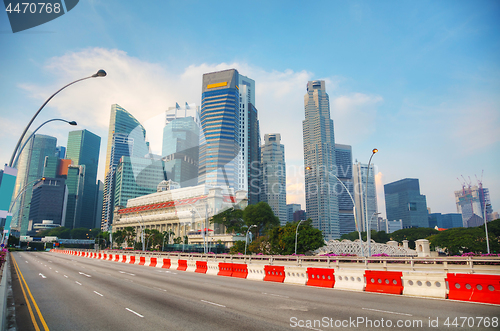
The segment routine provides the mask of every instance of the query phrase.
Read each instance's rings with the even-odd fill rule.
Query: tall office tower
[[[454,192],[456,201],[457,210],[462,216],[463,227],[475,227],[484,224],[484,212],[486,207],[486,214],[488,221],[490,221],[492,210],[489,196],[489,192],[487,188],[483,188],[481,182],[479,186],[465,185],[462,186],[462,190]]]
[[[14,203],[12,223],[11,227],[19,229],[21,236],[25,236],[29,225],[29,213],[32,194],[32,188],[35,182],[42,178],[44,166],[46,156],[55,156],[57,139],[48,135],[35,134],[34,138],[30,139],[24,148],[17,163],[18,171],[15,187],[13,195]]]
[[[355,201],[356,209],[356,219],[362,230],[362,231],[366,231],[367,226],[366,217],[368,213],[368,219],[370,222],[370,226],[371,230],[377,230],[377,215],[378,211],[375,178],[375,166],[371,164],[367,184],[367,176],[368,164],[362,164],[356,160],[353,166],[354,192],[353,196]],[[366,196],[366,190],[368,190],[367,197]],[[365,203],[365,196],[367,201]]]
[[[54,155],[60,159],[65,159],[66,157],[66,147],[62,146],[57,146],[56,149],[56,155]]]
[[[239,142],[240,148],[237,161],[238,171],[237,169],[238,176],[236,189],[243,190],[248,192],[248,204],[257,204],[260,200],[260,193],[262,184],[261,171],[260,130],[258,118],[258,112],[255,105],[255,81],[243,75],[239,75],[239,91],[240,95],[239,108]]]
[[[287,214],[286,195],[286,169],[284,145],[280,143],[281,139],[280,134],[265,134],[264,143],[261,148],[262,172],[262,187],[261,200],[267,202],[275,214],[280,220],[281,225],[286,225],[288,213]]]
[[[446,214],[436,213],[430,213],[429,216],[429,223],[435,223],[438,228],[448,229],[453,228],[459,227],[463,227],[462,215],[458,213],[450,213]]]
[[[166,124],[163,130],[163,136],[162,155],[167,178],[179,183],[181,187],[195,186],[198,182],[199,137],[199,109],[194,105],[190,106],[186,103],[185,108],[181,109],[177,103],[175,107],[170,107],[166,113]],[[194,112],[193,116],[187,116],[187,111]],[[155,192],[158,181],[154,186],[155,190],[149,193]],[[182,110],[184,110],[184,116],[182,116]]]
[[[43,220],[52,220],[54,224],[58,224],[62,226],[65,226],[66,205],[68,194],[66,187],[65,178],[47,178],[45,177],[34,184],[30,210],[29,219],[32,224],[28,229],[32,229],[35,224],[41,224]]]
[[[307,215],[313,220],[313,226],[321,230],[326,240],[336,239],[340,238],[339,210],[337,197],[334,190],[337,180],[330,173],[334,173],[336,165],[334,131],[333,122],[330,117],[329,98],[326,92],[324,81],[309,81],[307,85],[307,93],[304,97],[305,117],[303,124],[303,133],[305,176],[306,207]]]
[[[419,181],[416,179],[407,178],[384,185],[387,219],[389,221],[402,220],[403,224],[403,228],[418,227],[429,227],[428,214],[425,195],[420,195]]]
[[[150,154],[149,145],[146,141],[146,131],[139,121],[123,108],[116,104],[111,107],[110,121],[108,135],[106,158],[106,164],[103,197],[103,207],[101,227],[102,231],[109,231],[113,216],[114,206],[114,186],[115,172],[119,161],[122,156],[130,156],[143,158]]]
[[[81,206],[81,213],[75,215],[75,228],[83,227],[88,228],[93,228],[95,224],[97,184],[97,175],[101,138],[88,130],[69,131],[66,155],[67,159],[71,159],[74,166],[85,166],[84,174],[83,193],[78,202]],[[99,206],[100,210],[103,207]]]
[[[354,197],[354,187],[352,169],[352,147],[349,145],[335,144],[335,151],[337,170],[336,177],[344,184],[348,191],[338,181],[336,184],[336,191],[338,196],[340,231],[340,235],[347,234],[356,231],[356,228],[353,210],[353,202],[350,196]]]
[[[234,188],[238,187],[238,156],[240,148],[239,121],[239,74],[235,69],[204,74],[202,86],[202,102],[200,119],[202,131],[200,139],[198,183],[215,186],[224,186]]]
[[[301,210],[301,205],[299,204],[288,204],[286,205],[287,209],[287,222],[293,222],[293,217],[295,212]]]
[[[65,226],[69,228],[76,228],[80,227],[78,222],[79,220],[79,215],[81,215],[83,203],[79,203],[80,199],[83,195],[85,176],[85,166],[69,165],[66,171],[67,175],[66,182],[68,194],[66,208],[66,213]]]
[[[128,200],[156,192],[159,183],[167,179],[163,161],[159,159],[152,164],[150,158],[142,158],[123,156],[120,160],[116,170],[115,183],[114,205],[123,208],[127,206],[127,202]],[[138,175],[134,176],[135,171]]]
[[[91,228],[100,228],[101,226],[102,214],[103,198],[104,184],[101,180],[97,180],[97,188],[96,201],[95,206],[96,204],[95,213],[96,211],[95,218],[95,223],[93,227]]]

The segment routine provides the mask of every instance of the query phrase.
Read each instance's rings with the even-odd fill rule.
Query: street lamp
[[[372,154],[369,160],[367,170],[366,184],[365,191],[365,215],[367,230],[367,234],[368,252],[368,256],[370,256],[370,248],[371,232],[371,228],[368,228],[369,224],[368,215],[368,205],[367,200],[368,186],[368,182],[370,167],[371,160],[374,155],[374,154],[378,152],[378,148],[377,150],[376,148],[372,150]]]
[[[101,69],[98,72],[91,76],[76,80],[66,85],[57,91],[48,98],[39,109],[31,119],[25,128],[18,141],[16,145],[10,161],[9,163],[9,167],[13,167],[13,162],[16,155],[19,147],[25,135],[32,123],[41,111],[50,100],[56,95],[64,89],[69,86],[83,80],[90,79],[88,78],[104,77],[107,75],[105,71]]]
[[[305,221],[304,220],[300,220],[296,228],[295,246],[295,255],[297,255],[297,243],[298,233],[298,229],[301,223]]]
[[[248,235],[251,228],[256,227],[258,226],[256,225],[251,225],[248,229],[246,234],[245,243],[245,256],[246,254],[248,242]]]
[[[37,127],[24,143],[19,150],[13,162],[13,165],[17,165],[16,164],[23,150],[27,144],[30,140],[41,127],[50,122],[55,121],[62,121],[74,126],[78,125],[76,121],[68,121],[64,119],[60,119],[56,118],[57,119],[51,119],[43,123]]]
[[[345,185],[336,175],[332,173],[331,175],[335,177],[342,185],[348,194],[353,204],[353,213],[356,229],[357,229],[360,243],[359,243],[361,251],[361,256],[364,256],[363,243],[361,234],[360,227],[358,224],[356,217],[356,211],[355,202],[351,194]]]
[[[141,230],[141,234],[142,248],[143,253],[145,250],[144,233],[143,224],[144,224],[142,215],[138,212],[136,212],[139,217],[140,215],[140,217],[142,221],[143,222],[139,222]]]

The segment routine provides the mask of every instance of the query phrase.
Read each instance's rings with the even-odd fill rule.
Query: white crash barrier
[[[403,295],[407,295],[423,297],[443,298],[447,298],[446,277],[446,273],[429,273],[407,272],[403,272],[402,283],[403,281]]]
[[[308,278],[307,273],[307,269],[306,267],[286,266],[285,267],[285,276],[284,283],[306,285]]]
[[[196,268],[196,260],[187,260],[187,267],[186,271],[191,272],[195,272]]]
[[[207,270],[206,274],[215,275],[217,275],[219,271],[219,263],[217,262],[209,262],[211,261],[207,262]]]
[[[264,268],[264,265],[256,264],[247,264],[248,273],[246,279],[257,280],[262,282],[265,276]]]
[[[173,270],[177,270],[178,266],[178,259],[171,258],[171,264],[170,269]]]
[[[364,291],[365,287],[365,283],[364,270],[344,269],[336,270],[334,273],[335,277],[335,281],[334,288],[338,289],[342,289],[360,291]]]

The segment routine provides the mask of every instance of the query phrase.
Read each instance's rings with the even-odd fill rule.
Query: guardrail
[[[101,250],[100,253],[125,254],[146,257],[150,257],[187,260],[195,260],[213,262],[278,265],[320,267],[334,268],[338,270],[345,268],[369,270],[398,271],[408,271],[431,272],[435,271],[450,272],[485,273],[500,274],[500,257],[476,257],[472,256],[462,257],[368,257],[346,256],[298,256],[254,255],[232,254],[211,254],[172,252],[117,250]],[[70,249],[74,251],[91,252],[95,253],[97,250],[74,249]]]

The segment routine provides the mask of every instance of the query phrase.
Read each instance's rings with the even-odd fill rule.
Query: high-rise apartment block
[[[127,111],[115,103],[111,108],[110,120],[107,143],[105,176],[103,196],[103,207],[101,227],[102,231],[109,231],[109,227],[112,223],[114,207],[114,190],[116,169],[122,156],[129,156],[142,158],[146,157],[150,154],[149,145],[146,141],[146,131],[139,121]]]
[[[286,187],[286,169],[284,145],[280,143],[281,139],[281,134],[265,134],[264,143],[261,148],[262,172],[263,179],[262,182],[262,196],[261,200],[267,202],[270,206],[274,213],[280,220],[281,225],[285,225],[287,222]]]
[[[420,194],[419,182],[418,179],[407,178],[395,182],[384,185],[387,219],[389,221],[402,220],[403,228],[418,227],[428,227],[429,225],[426,197]]]
[[[336,183],[336,191],[338,196],[340,231],[340,235],[347,234],[356,230],[356,228],[353,210],[353,202],[352,198],[354,195],[353,169],[352,154],[352,149],[350,145],[335,144],[336,168],[336,175],[341,183]]]
[[[304,152],[306,205],[307,215],[313,220],[313,226],[321,230],[326,240],[340,238],[339,208],[337,195],[334,190],[337,179],[329,174],[335,173],[336,164],[334,131],[333,122],[330,117],[329,97],[325,89],[325,81],[309,81],[307,85],[307,92],[304,97],[305,119],[303,123],[303,136]]]
[[[377,230],[378,209],[377,204],[377,200],[375,178],[375,167],[372,163],[367,177],[368,165],[356,161],[353,166],[354,194],[353,194],[356,206],[356,219],[362,230],[362,231],[366,231],[369,222],[371,230]],[[369,221],[367,224],[367,216]]]

